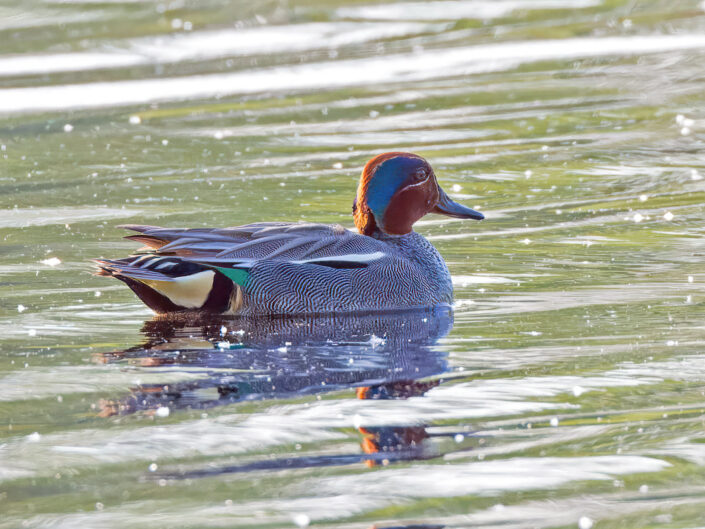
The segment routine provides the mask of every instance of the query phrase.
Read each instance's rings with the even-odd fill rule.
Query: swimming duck
[[[453,292],[450,274],[442,257],[428,241],[412,229],[414,223],[429,212],[458,218],[480,220],[485,217],[479,212],[454,202],[440,187],[429,163],[417,154],[390,152],[375,156],[364,166],[352,210],[357,234],[339,225],[268,222],[218,229],[165,228],[145,225],[126,225],[122,227],[138,233],[125,237],[144,244],[148,253],[115,260],[96,260],[101,275],[114,277],[126,283],[144,303],[157,313],[200,311],[230,314],[285,314],[371,311],[435,306],[452,303]]]

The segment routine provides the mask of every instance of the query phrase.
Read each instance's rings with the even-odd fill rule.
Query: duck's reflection
[[[310,316],[298,318],[241,319],[186,316],[156,319],[146,322],[143,331],[147,338],[144,344],[127,350],[99,354],[94,357],[97,362],[129,362],[144,367],[174,371],[186,381],[167,384],[141,384],[133,388],[128,397],[100,402],[100,414],[105,417],[135,413],[147,414],[179,409],[205,409],[244,400],[282,398],[347,389],[354,390],[358,399],[403,399],[422,395],[440,383],[440,376],[447,371],[447,354],[434,344],[452,328],[452,311],[448,307],[429,310],[391,314]],[[288,458],[188,473],[192,477],[215,473],[238,472],[268,468],[288,468],[336,465],[364,462],[370,466],[408,459],[424,459],[438,454],[423,443],[430,437],[425,426],[416,424],[378,427],[360,426],[362,454],[320,457]]]

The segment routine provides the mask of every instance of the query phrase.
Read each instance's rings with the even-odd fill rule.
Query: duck
[[[119,259],[95,259],[98,268],[97,275],[113,277],[123,282],[151,309],[158,314],[193,311],[229,315],[278,315],[368,312],[424,308],[453,304],[453,288],[449,269],[436,248],[412,228],[416,222],[430,212],[460,219],[483,220],[482,213],[453,201],[442,189],[430,164],[421,156],[406,152],[386,152],[373,157],[363,168],[352,208],[355,231],[336,225],[296,222],[261,222],[226,228],[172,228],[147,225],[128,225],[118,226],[136,233],[124,237],[145,245],[134,255]]]

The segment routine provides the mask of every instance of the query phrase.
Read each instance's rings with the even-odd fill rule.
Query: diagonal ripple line
[[[278,92],[338,88],[370,84],[395,83],[508,70],[530,62],[616,55],[626,56],[705,48],[705,35],[687,34],[597,38],[578,38],[558,40],[542,40],[462,47],[454,49],[391,55],[385,57],[322,62],[293,66],[277,67],[223,74],[214,74],[141,80],[87,83],[0,90],[0,113],[9,114],[133,105],[273,91]]]

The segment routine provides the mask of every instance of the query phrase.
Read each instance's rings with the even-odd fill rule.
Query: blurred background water
[[[0,12],[0,528],[31,527],[431,527],[696,527],[705,521],[703,282],[705,170],[705,4],[686,0],[486,0],[378,3],[350,0],[271,1],[5,0]],[[381,317],[240,321],[211,319],[156,320],[124,285],[91,276],[89,258],[123,256],[136,248],[114,225],[127,222],[182,226],[226,226],[264,220],[335,222],[351,227],[350,207],[361,167],[372,155],[387,150],[410,150],[426,157],[453,198],[485,212],[488,220],[478,224],[430,216],[417,225],[448,261],[456,291],[454,314],[442,311]]]

